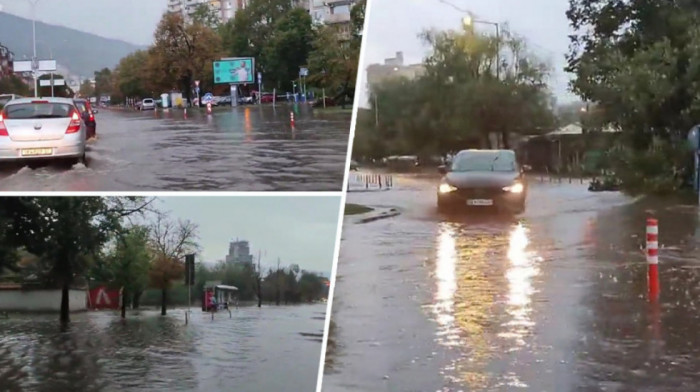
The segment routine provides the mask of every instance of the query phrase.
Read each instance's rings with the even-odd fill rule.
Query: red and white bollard
[[[184,111],[184,119],[187,119],[187,109],[185,106]]]
[[[296,128],[295,127],[295,119],[294,112],[290,112],[290,124],[292,129]]]
[[[210,115],[212,114],[212,105],[209,101],[209,103],[207,103],[207,114]]]
[[[659,296],[660,289],[658,269],[658,220],[653,218],[648,218],[646,226],[646,248],[648,268],[648,284],[649,294],[651,298],[655,298]]]

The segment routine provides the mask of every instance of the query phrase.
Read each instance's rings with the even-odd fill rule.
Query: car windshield
[[[465,154],[460,154],[455,157],[450,170],[457,172],[482,171],[486,171],[509,172],[516,171],[516,164],[513,154],[499,153],[469,153]]]
[[[4,110],[6,119],[28,119],[51,118],[64,118],[70,116],[72,105],[61,103],[22,103],[20,104],[15,104],[7,105]]]
[[[76,102],[76,105],[81,113],[87,113],[88,111],[86,104],[83,102]]]
[[[147,99],[143,100],[143,103],[150,104],[154,103],[153,102],[153,100],[151,99]]]

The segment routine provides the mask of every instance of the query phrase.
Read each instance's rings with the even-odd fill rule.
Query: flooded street
[[[293,107],[289,105],[277,105],[276,109],[270,106],[248,106],[233,108],[217,108],[212,116],[189,108],[187,120],[179,109],[138,112],[102,110],[97,115],[97,140],[89,141],[87,153],[88,166],[80,165],[70,166],[60,162],[41,162],[30,164],[0,164],[0,191],[117,191],[198,190],[245,191],[339,191],[342,186],[350,123],[350,114],[321,113],[301,104],[296,115],[296,131],[291,130],[289,118]]]
[[[553,183],[531,180],[526,213],[516,218],[471,214],[439,215],[435,207],[436,179],[412,176],[394,176],[394,191],[348,193],[348,203],[400,208],[403,215],[366,224],[353,223],[352,217],[345,220],[333,310],[338,347],[324,381],[324,391],[522,391],[657,391],[662,390],[695,391],[700,380],[700,336],[696,331],[700,321],[700,260],[697,255],[700,238],[697,208],[668,201],[636,200],[614,193],[589,193],[585,184]],[[643,251],[646,216],[659,219],[661,297],[656,303],[647,299],[647,266]]]
[[[157,311],[130,312],[125,323],[120,320],[118,313],[108,312],[74,313],[69,330],[60,332],[57,315],[11,315],[10,319],[0,319],[0,391],[276,391],[314,391],[316,386],[326,305],[316,305],[281,307],[244,307],[232,310],[232,318],[222,312],[216,314],[215,320],[194,307],[190,325],[184,326],[184,309],[171,310],[165,318]]]

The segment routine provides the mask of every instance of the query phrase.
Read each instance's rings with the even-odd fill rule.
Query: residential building
[[[0,43],[0,79],[1,79],[10,75],[13,73],[13,69],[12,65],[14,60],[14,53]]]
[[[358,0],[308,0],[309,4],[309,12],[314,22],[321,24],[331,25],[339,29],[349,40],[352,27],[351,24],[351,10]]]
[[[242,240],[238,240],[230,242],[229,247],[229,252],[225,259],[227,263],[253,263],[253,256],[250,252],[250,246],[248,241]]]
[[[373,86],[391,78],[404,77],[404,78],[413,79],[422,75],[425,70],[423,64],[417,64],[405,65],[403,54],[402,52],[397,52],[395,57],[385,59],[383,64],[371,64],[367,69],[367,81],[370,88]]]
[[[221,22],[225,23],[234,16],[237,11],[245,8],[248,4],[250,0],[168,0],[168,12],[175,13],[181,13],[186,18],[190,18],[196,10],[199,5],[208,5],[219,17]]]

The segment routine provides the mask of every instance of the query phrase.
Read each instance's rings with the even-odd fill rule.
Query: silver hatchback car
[[[15,161],[19,160],[60,158],[85,163],[86,139],[86,124],[82,121],[80,113],[72,99],[66,98],[21,98],[12,100],[0,111],[0,161]]]

